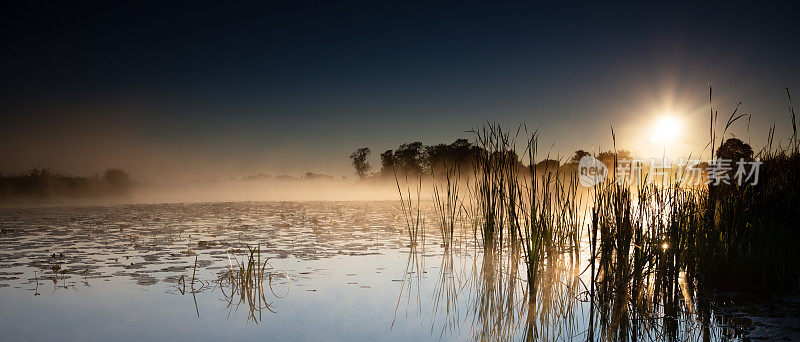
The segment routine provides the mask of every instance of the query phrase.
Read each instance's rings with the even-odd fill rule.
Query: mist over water
[[[189,181],[164,184],[154,183],[141,184],[131,195],[130,201],[139,203],[184,202],[215,202],[238,201],[380,201],[397,200],[397,189],[395,184],[387,182],[362,183],[331,181],[246,181],[234,180],[232,181]]]
[[[134,184],[128,194],[123,196],[72,198],[56,197],[44,199],[31,199],[9,200],[0,203],[0,207],[94,206],[133,204],[182,203],[214,202],[271,201],[398,201],[397,187],[394,183],[384,182],[360,183],[340,181],[256,181],[228,180],[226,181],[183,181],[139,183]],[[424,200],[431,198],[428,190],[421,195]]]

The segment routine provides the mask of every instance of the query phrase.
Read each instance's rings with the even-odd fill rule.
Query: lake
[[[0,209],[0,327],[4,341],[31,340],[284,340],[517,340],[525,339],[570,340],[600,339],[610,328],[620,332],[616,338],[690,340],[799,339],[800,296],[757,296],[739,293],[720,293],[707,300],[686,292],[677,312],[666,316],[657,306],[646,314],[609,309],[610,317],[601,313],[603,305],[590,306],[588,253],[548,258],[547,272],[540,276],[531,297],[519,251],[508,246],[485,251],[477,232],[463,224],[454,234],[452,247],[444,248],[432,208],[425,208],[424,232],[416,246],[410,246],[399,201],[370,202],[249,202],[18,208]],[[698,318],[699,307],[709,307],[710,317]]]

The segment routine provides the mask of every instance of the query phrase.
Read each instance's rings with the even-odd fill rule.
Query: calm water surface
[[[256,340],[425,340],[522,339],[527,336],[547,340],[587,340],[590,307],[587,298],[588,262],[566,257],[548,261],[554,266],[539,281],[536,301],[529,300],[524,267],[516,253],[506,250],[485,254],[471,228],[457,231],[453,248],[443,249],[432,212],[427,212],[425,242],[409,248],[405,222],[397,202],[240,202],[224,203],[133,205],[100,207],[0,209],[0,329],[3,341],[30,340]],[[789,297],[752,300],[748,295],[729,294],[715,310],[711,325],[700,324],[689,309],[683,311],[668,330],[656,311],[636,333],[645,339],[711,340],[759,338],[797,339],[800,299]],[[248,248],[259,248],[265,271],[262,303],[254,308],[231,297],[230,284],[219,280],[221,275],[247,260]]]

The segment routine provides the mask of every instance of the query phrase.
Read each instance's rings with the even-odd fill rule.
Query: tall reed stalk
[[[409,239],[409,245],[412,247],[417,246],[421,226],[424,230],[424,220],[421,214],[421,199],[422,179],[421,175],[417,174],[416,191],[416,201],[412,200],[411,190],[409,185],[408,172],[405,173],[406,196],[404,197],[399,181],[396,170],[394,172],[397,188],[400,196],[402,212],[406,223],[406,228]],[[424,240],[424,231],[422,237]]]
[[[435,171],[432,172],[434,185],[433,184],[434,202],[434,206],[440,221],[440,231],[445,249],[448,251],[452,244],[455,227],[459,213],[461,209],[461,201],[459,198],[460,189],[459,184],[461,177],[461,165],[453,162],[449,163],[445,161],[443,165],[443,181],[440,185],[437,181]]]

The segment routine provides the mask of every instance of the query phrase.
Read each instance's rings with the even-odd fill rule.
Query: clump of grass
[[[800,288],[800,257],[797,253],[798,243],[796,230],[800,217],[797,209],[800,204],[800,156],[796,150],[766,151],[761,152],[760,181],[755,185],[750,184],[710,187],[716,196],[710,197],[706,205],[713,214],[704,230],[700,231],[697,249],[702,276],[708,285],[716,287],[742,287],[780,289]]]
[[[767,143],[755,156],[760,163],[758,183],[709,185],[703,202],[705,211],[704,224],[698,232],[695,244],[695,256],[697,274],[707,287],[718,288],[800,289],[800,257],[797,253],[798,241],[796,230],[800,217],[797,207],[800,203],[800,154],[796,128],[796,119],[790,93],[787,88],[788,106],[793,132],[786,146],[773,146],[774,128],[770,130]],[[742,116],[734,111],[727,122],[722,137],[724,143],[725,133],[734,120]],[[716,113],[711,111],[711,124],[715,123]],[[716,137],[711,129],[711,141],[712,147]]]
[[[650,338],[653,333],[652,326],[655,321],[662,321],[663,334],[678,335],[677,321],[683,310],[682,299],[688,298],[679,280],[681,275],[686,273],[693,249],[694,233],[702,222],[701,197],[694,189],[681,188],[678,182],[653,183],[645,174],[641,183],[632,185],[620,182],[595,185],[594,190],[594,203],[591,210],[591,223],[589,227],[591,283],[589,293],[591,303],[589,320],[591,327],[600,326],[599,332],[607,339]],[[594,329],[588,332],[593,337]]]
[[[473,189],[479,221],[485,250],[499,248],[508,243],[513,249],[517,245],[521,245],[521,255],[527,267],[526,277],[530,294],[535,294],[538,278],[536,274],[547,256],[568,251],[575,256],[579,248],[582,204],[578,189],[576,173],[563,171],[558,167],[538,167],[535,161],[537,157],[538,132],[534,132],[527,141],[524,151],[527,155],[529,162],[528,168],[520,161],[516,149],[516,142],[520,135],[527,132],[522,125],[513,137],[497,125],[489,124],[479,130],[472,130],[477,134],[478,145],[484,150],[475,164]]]
[[[505,180],[508,175],[508,162],[511,152],[509,148],[509,135],[503,131],[499,125],[488,124],[479,130],[473,130],[477,138],[481,153],[477,157],[474,168],[474,185],[475,197],[480,218],[480,231],[484,246],[491,246],[497,235],[502,241],[505,210],[504,206],[506,195]]]
[[[272,287],[272,281],[275,274],[266,258],[262,263],[260,245],[254,249],[248,246],[248,255],[246,259],[230,263],[228,270],[219,277],[217,281],[224,296],[228,301],[228,308],[233,309],[245,304],[248,310],[248,320],[252,319],[257,325],[261,320],[262,309],[274,313],[271,302],[267,300],[267,289],[276,297],[282,297],[286,295],[277,296]]]

